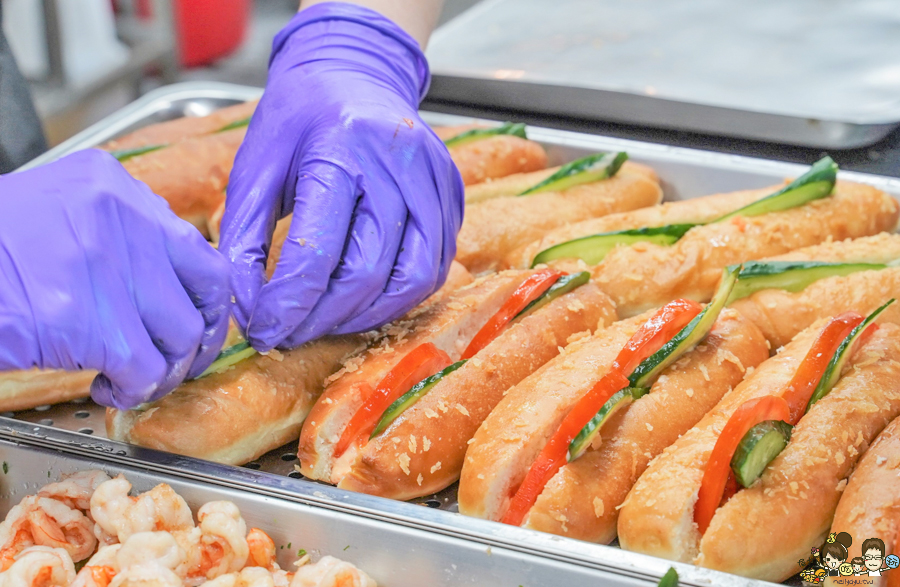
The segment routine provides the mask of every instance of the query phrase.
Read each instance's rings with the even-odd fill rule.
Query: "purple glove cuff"
[[[349,23],[350,28],[360,25],[374,30],[381,34],[381,39],[372,39],[370,45],[366,49],[384,52],[390,50],[382,44],[392,40],[399,46],[400,51],[393,51],[395,58],[405,49],[410,69],[405,76],[412,94],[418,96],[418,101],[411,106],[416,107],[427,93],[430,83],[430,72],[426,58],[417,41],[392,21],[375,11],[361,6],[340,2],[324,2],[299,11],[283,29],[275,36],[269,64],[270,69],[289,39],[300,31],[310,37],[307,42],[319,37],[324,44],[333,42],[325,32],[309,25],[329,21],[338,26],[342,23]],[[366,37],[357,35],[358,39]]]

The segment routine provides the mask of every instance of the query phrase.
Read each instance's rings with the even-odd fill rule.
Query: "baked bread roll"
[[[873,566],[879,565],[884,568],[884,556],[897,553],[900,536],[900,458],[900,418],[896,418],[882,432],[860,460],[840,498],[831,527],[831,532],[846,532],[853,537],[853,542],[848,550],[848,562],[855,558],[874,553],[865,552],[863,546],[866,540],[874,538],[882,541],[881,545],[873,541],[869,546],[883,546],[882,559],[878,561],[865,561]],[[895,587],[900,584],[900,573],[896,570],[882,571],[881,584],[885,587]],[[863,573],[868,572],[869,568],[864,568]]]
[[[537,254],[555,245],[575,239],[600,233],[647,227],[655,227],[673,224],[708,222],[760,199],[778,190],[782,186],[774,186],[768,188],[722,193],[685,200],[666,202],[658,205],[581,221],[556,228],[521,246],[514,248],[505,258],[501,266],[510,268],[529,267]]]
[[[888,422],[900,412],[900,326],[884,324],[854,355],[838,384],[799,421],[787,446],[769,465],[757,483],[738,492],[716,511],[706,532],[701,536],[694,519],[694,508],[707,461],[722,428],[737,408],[749,399],[770,395],[781,397],[826,321],[820,321],[807,329],[756,370],[696,425],[657,458],[640,478],[620,509],[618,526],[620,545],[624,548],[754,578],[778,582],[797,573],[797,562],[824,539],[850,472],[861,454]]]
[[[796,208],[749,218],[737,217],[718,223],[696,226],[670,247],[645,242],[614,248],[593,270],[593,279],[616,303],[620,317],[632,316],[649,308],[659,306],[672,299],[685,298],[701,301],[709,301],[725,266],[787,253],[792,250],[829,241],[873,235],[894,229],[900,216],[900,205],[889,195],[870,186],[838,181],[833,195]]]
[[[364,403],[370,389],[374,390],[387,373],[397,365],[409,352],[425,343],[431,343],[450,356],[451,361],[456,361],[479,330],[533,271],[511,271],[484,277],[457,291],[417,313],[409,320],[399,320],[387,329],[388,335],[366,353],[358,356],[330,379],[320,401],[316,403],[301,431],[298,454],[303,475],[312,479],[333,482],[335,459],[335,447],[351,419]]]
[[[588,283],[547,303],[511,326],[457,370],[443,377],[430,391],[402,413],[387,429],[360,448],[352,447],[341,456],[333,471],[332,480],[341,488],[397,499],[409,499],[430,494],[446,488],[458,479],[468,444],[482,422],[510,388],[556,355],[575,335],[589,336],[593,330],[615,320],[615,310],[607,297],[593,284]]]
[[[766,289],[734,302],[731,306],[750,319],[758,326],[774,348],[784,346],[798,333],[819,319],[838,314],[848,308],[867,314],[882,305],[886,299],[900,298],[900,267],[890,267],[885,269],[862,271],[843,276],[837,276],[820,279],[797,293],[778,289]],[[900,259],[900,234],[882,233],[874,236],[826,243],[801,249],[782,255],[768,258],[763,261],[810,261],[886,263]],[[881,320],[900,324],[900,306],[893,304],[885,310]]]
[[[743,378],[745,371],[768,356],[764,340],[754,326],[731,310],[721,314],[706,341],[663,372],[647,395],[635,401],[626,411],[616,414],[602,427],[600,445],[562,468],[547,484],[522,525],[572,537],[609,543],[615,535],[616,508],[651,458],[693,425],[725,393]],[[512,388],[479,428],[466,455],[459,486],[459,507],[462,514],[493,520],[501,519],[509,506],[510,498],[543,448],[576,403],[610,370],[613,361],[626,343],[651,316],[651,312],[615,323],[589,338],[573,343],[559,356]]]
[[[546,192],[523,196],[508,196],[495,198],[467,206],[463,224],[457,239],[457,260],[471,272],[477,273],[502,267],[504,258],[514,249],[539,238],[549,230],[584,219],[637,209],[658,204],[663,195],[656,176],[652,169],[642,165],[626,162],[615,176],[611,178],[570,188],[560,192]]]
[[[764,338],[754,325],[735,311],[726,309],[721,314],[705,341],[664,372],[645,395],[601,428],[599,446],[566,465],[550,480],[526,518],[524,527],[593,542],[608,543],[615,538],[619,507],[649,462],[694,425],[750,372],[768,357],[768,349]]]
[[[170,145],[191,138],[215,133],[231,125],[238,124],[250,118],[258,103],[258,99],[215,110],[207,116],[185,116],[172,120],[146,126],[119,138],[110,141],[100,146],[102,150],[113,151],[131,150],[151,146]]]

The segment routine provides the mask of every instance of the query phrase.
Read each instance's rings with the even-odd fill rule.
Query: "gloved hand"
[[[125,409],[164,396],[185,378],[197,376],[214,360],[226,337],[230,302],[227,263],[191,225],[175,216],[163,199],[153,194],[146,185],[133,179],[111,155],[97,150],[85,150],[36,169],[0,177],[0,370],[33,368],[94,369],[101,371],[91,385],[92,398],[104,405]]]
[[[418,116],[416,108],[430,81],[426,60],[415,41],[389,20],[363,7],[334,2],[318,4],[299,12],[274,40],[267,87],[238,153],[229,183],[219,249],[232,263],[232,286],[236,300],[235,317],[253,346],[262,352],[276,346],[293,347],[324,334],[356,332],[373,328],[402,315],[443,283],[455,252],[455,239],[462,220],[464,197],[462,180],[443,144]],[[276,220],[294,212],[288,237],[271,282],[265,279],[266,260]]]

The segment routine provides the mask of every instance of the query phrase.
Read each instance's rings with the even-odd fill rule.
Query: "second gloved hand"
[[[430,80],[426,61],[416,42],[393,23],[369,9],[330,1],[302,10],[275,39],[266,91],[253,117],[230,178],[219,248],[232,262],[232,284],[236,301],[235,316],[254,348],[293,347],[324,334],[367,330],[398,317],[442,285],[455,253],[455,239],[462,220],[464,196],[462,181],[444,145],[418,116],[417,108]],[[276,220],[294,212],[289,233],[271,282],[265,279],[266,260]]]
[[[0,177],[0,370],[39,368],[94,369],[101,372],[92,383],[91,396],[103,405],[125,409],[159,398],[175,388],[184,378],[197,376],[214,360],[227,334],[230,300],[227,263],[190,224],[176,217],[163,199],[153,194],[146,185],[133,179],[109,153],[88,149],[35,169]]]

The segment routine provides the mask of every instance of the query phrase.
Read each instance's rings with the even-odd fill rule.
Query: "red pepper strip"
[[[452,362],[447,354],[429,342],[420,345],[411,351],[390,370],[367,398],[362,406],[355,414],[345,428],[335,448],[335,458],[340,457],[353,442],[361,438],[368,438],[384,411],[398,398],[419,381],[449,366]]]
[[[628,385],[630,381],[621,373],[631,373],[638,364],[658,350],[695,317],[701,310],[700,304],[687,300],[674,300],[659,310],[632,336],[619,353],[610,371],[586,394],[575,405],[534,462],[512,500],[502,522],[519,526],[546,484],[566,462],[569,445],[582,429],[595,415],[611,396]]]
[[[613,394],[627,386],[629,382],[627,378],[616,370],[612,370],[599,381],[577,404],[561,423],[560,427],[545,446],[529,470],[514,496],[501,522],[517,526],[520,525],[546,484],[565,463],[569,445],[574,438]]]
[[[744,402],[733,414],[724,427],[712,451],[702,480],[693,518],[698,525],[701,534],[705,532],[722,500],[731,468],[730,463],[735,451],[747,432],[755,425],[767,420],[780,420],[787,421],[790,411],[787,403],[783,398],[775,396],[764,396]]]
[[[805,413],[809,401],[825,372],[827,366],[841,343],[852,330],[863,321],[864,317],[855,312],[847,312],[833,318],[824,328],[809,350],[782,396],[788,404],[790,409],[790,417],[787,421],[790,425],[795,425]]]
[[[551,269],[543,269],[532,274],[521,284],[501,307],[485,324],[473,338],[463,353],[460,359],[469,359],[490,343],[509,322],[530,303],[547,291],[564,273],[560,271]]]
[[[660,308],[629,340],[619,353],[613,365],[624,374],[631,374],[640,363],[658,350],[688,324],[695,317],[701,312],[702,308],[697,302],[684,299],[677,299]]]

